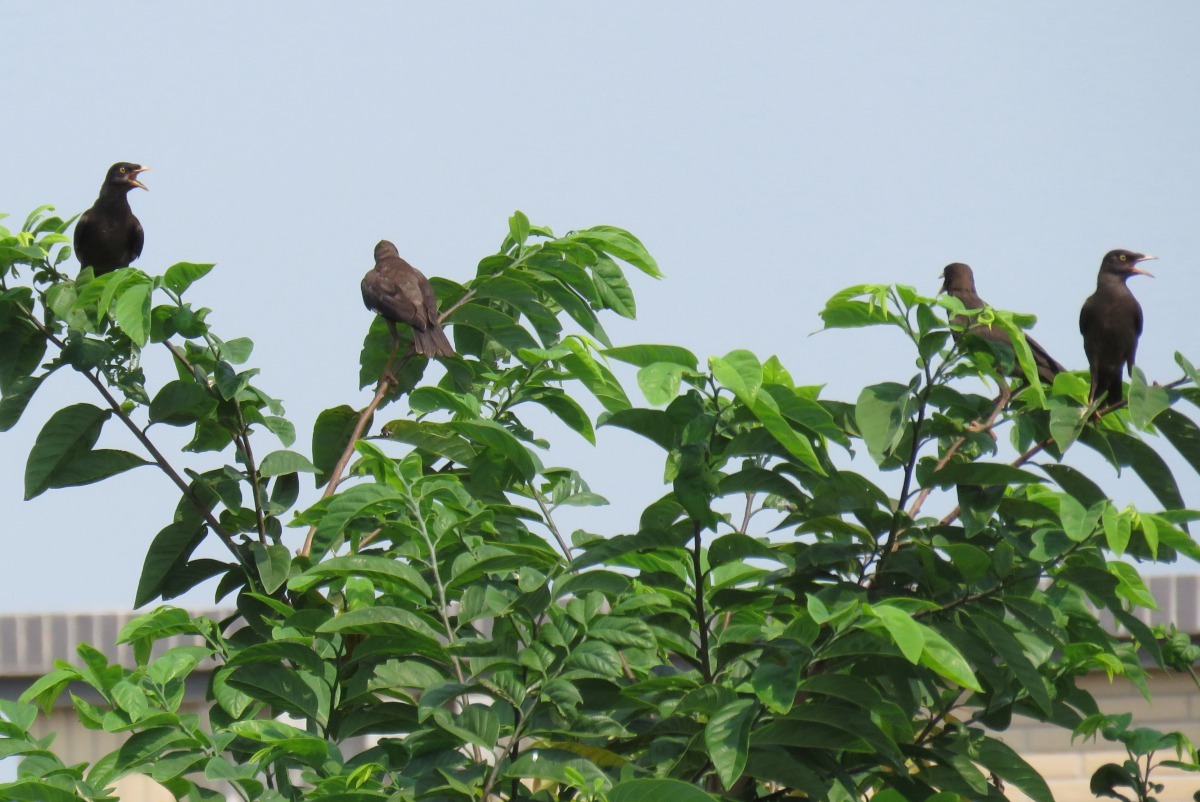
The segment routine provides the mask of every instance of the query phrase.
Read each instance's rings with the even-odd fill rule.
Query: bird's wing
[[[1134,298],[1133,303],[1133,318],[1135,334],[1130,345],[1127,363],[1130,375],[1132,376],[1132,369],[1135,363],[1136,352],[1140,336],[1143,330],[1143,314],[1140,304]]]
[[[422,280],[418,282],[423,302],[423,310],[425,314],[428,326],[433,327],[440,326],[438,303],[436,295],[431,285],[428,280],[421,276]]]
[[[413,298],[420,299],[419,293],[413,294],[405,285],[404,271],[374,269],[366,274],[361,285],[364,301],[367,306],[393,322],[400,322],[425,328],[424,317],[420,312]]]
[[[90,209],[82,214],[77,222],[74,234],[74,246],[76,258],[80,259],[82,265],[82,258],[79,253],[89,251],[94,234],[92,223],[92,210]]]
[[[128,252],[129,256],[127,264],[137,260],[140,256],[143,249],[144,241],[144,229],[135,216],[129,235],[128,246]]]

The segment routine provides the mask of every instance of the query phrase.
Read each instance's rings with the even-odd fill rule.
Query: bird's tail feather
[[[415,328],[413,332],[414,342],[414,350],[415,354],[431,357],[447,357],[454,356],[456,352],[440,326],[436,326],[423,330]]]

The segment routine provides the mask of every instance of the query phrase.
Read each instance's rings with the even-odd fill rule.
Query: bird
[[[972,269],[968,265],[961,263],[951,263],[945,267],[941,276],[944,280],[942,291],[957,299],[968,309],[982,309],[987,305],[977,293]],[[1056,375],[1065,371],[1064,367],[1050,356],[1046,350],[1031,337],[1026,336],[1026,341],[1032,353],[1040,380],[1045,383],[1052,383]],[[990,342],[1012,348],[1012,342],[1008,332],[1001,328],[980,324],[971,325],[971,318],[965,315],[956,315],[951,322],[956,325]],[[961,333],[955,332],[955,340],[960,339]]]
[[[141,255],[144,242],[144,229],[132,211],[126,194],[135,187],[149,189],[138,180],[138,175],[150,168],[128,162],[118,162],[109,168],[96,201],[79,219],[74,236],[75,254],[82,267],[91,266],[97,277],[129,265]]]
[[[400,341],[395,323],[406,323],[413,328],[413,350],[416,354],[431,357],[449,357],[455,355],[455,351],[441,327],[436,296],[428,280],[422,273],[400,257],[396,246],[388,240],[381,240],[374,248],[375,266],[362,278],[361,289],[364,303],[368,309],[382,315],[387,322],[392,335],[394,349]]]
[[[1090,369],[1091,379],[1089,402],[1093,403],[1103,395],[1110,406],[1123,400],[1122,370],[1127,367],[1132,376],[1138,341],[1143,329],[1143,314],[1140,305],[1125,283],[1134,274],[1154,277],[1137,264],[1157,257],[1118,248],[1106,254],[1099,269],[1096,291],[1086,299],[1081,310],[1079,324]]]

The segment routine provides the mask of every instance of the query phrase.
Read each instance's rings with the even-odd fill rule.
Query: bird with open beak
[[[1080,315],[1079,326],[1090,368],[1091,384],[1089,399],[1093,403],[1102,396],[1106,396],[1106,403],[1110,405],[1121,402],[1123,398],[1122,370],[1127,369],[1132,376],[1138,342],[1143,329],[1143,314],[1140,305],[1125,283],[1133,275],[1154,276],[1138,265],[1156,257],[1131,251],[1117,249],[1105,255],[1098,274],[1096,291],[1084,302]]]
[[[99,276],[129,265],[141,255],[144,242],[144,230],[131,209],[127,195],[135,187],[149,190],[137,177],[150,168],[128,162],[120,162],[110,166],[96,201],[80,218],[76,226],[74,241],[75,254],[82,267],[92,267],[95,275]]]

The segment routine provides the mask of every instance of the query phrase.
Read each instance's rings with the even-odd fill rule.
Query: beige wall
[[[1097,768],[1106,763],[1123,763],[1128,756],[1119,745],[1101,739],[1071,741],[1070,733],[1029,720],[1014,721],[1014,726],[998,736],[1033,766],[1046,780],[1057,802],[1092,802],[1097,798],[1089,792],[1089,778]],[[1092,674],[1079,683],[1096,698],[1102,712],[1110,714],[1134,713],[1133,727],[1149,727],[1166,732],[1181,731],[1195,744],[1200,744],[1200,690],[1188,674],[1153,672],[1149,686],[1153,702],[1149,703],[1128,681],[1120,678],[1111,683],[1104,674]],[[1151,773],[1151,780],[1165,784],[1167,789],[1158,797],[1163,802],[1186,802],[1200,787],[1200,774],[1174,769],[1162,768]],[[1029,798],[1010,788],[1008,797],[1015,801]],[[1156,759],[1177,759],[1173,753],[1156,755]]]

